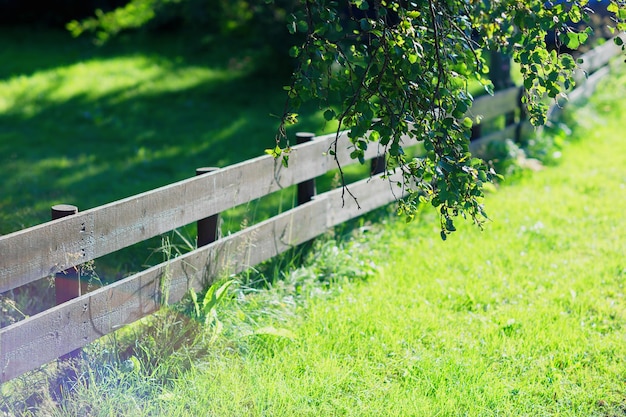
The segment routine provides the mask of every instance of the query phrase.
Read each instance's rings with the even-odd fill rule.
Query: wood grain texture
[[[389,183],[379,177],[353,183],[352,189],[359,199],[360,209],[354,205],[342,207],[342,189],[336,190],[317,196],[310,202],[244,230],[105,287],[99,289],[0,330],[0,381],[6,381],[80,347],[154,312],[163,304],[178,302],[191,288],[201,290],[218,277],[237,273],[286,251],[323,233],[329,228],[394,200],[399,195],[391,192]]]
[[[590,97],[595,90],[599,81],[605,77],[610,74],[610,67],[603,67],[592,74],[579,86],[567,94],[570,101],[574,101],[578,100],[582,98],[586,98]]]
[[[405,196],[403,188],[398,187],[394,184],[402,180],[401,174],[395,173],[388,178],[384,178],[380,175],[348,185],[348,188],[352,196],[346,191],[339,189],[327,193],[328,206],[326,210],[327,216],[327,226],[332,227],[382,206],[386,205]]]
[[[576,71],[575,78],[578,80],[585,78],[585,73],[590,74],[607,65],[611,59],[622,52],[621,47],[616,45],[613,39],[609,39],[603,44],[581,55],[579,59],[582,59],[582,63],[578,65],[580,70]]]
[[[67,217],[0,237],[0,293],[94,259],[190,223],[210,216],[300,182],[319,176],[336,167],[335,159],[326,153],[332,146],[336,135],[327,135],[305,144],[294,146],[290,155],[290,168],[286,168],[269,156],[264,156],[227,167],[221,170],[185,180]],[[355,162],[349,156],[351,146],[345,132],[340,135],[337,150],[337,160],[344,166]],[[376,146],[370,146],[366,154],[366,160],[376,156],[380,153]]]
[[[0,380],[5,381],[52,360],[156,311],[162,303],[179,301],[190,288],[200,289],[217,276],[239,272],[283,252],[289,248],[312,238],[326,230],[326,199],[317,200],[179,257],[92,292],[0,330]]]

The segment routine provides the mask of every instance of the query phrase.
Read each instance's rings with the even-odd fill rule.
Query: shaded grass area
[[[14,40],[17,35],[4,33],[2,46],[5,62],[23,62],[17,67],[8,69],[0,86],[0,114],[2,118],[0,142],[5,182],[2,200],[2,234],[44,221],[51,202],[61,201],[75,204],[85,209],[192,176],[196,166],[223,166],[259,155],[272,142],[277,122],[270,114],[281,115],[284,102],[281,77],[255,76],[255,58],[244,51],[237,55],[227,55],[226,45],[207,45],[206,50],[186,49],[183,40],[170,37],[148,41],[122,41],[99,50],[83,40],[75,40],[62,33],[45,33],[40,40],[23,33],[25,45]]]
[[[275,134],[286,99],[282,86],[288,83],[289,63],[268,64],[268,51],[235,39],[213,39],[188,43],[184,35],[171,34],[148,37],[122,37],[101,48],[93,46],[88,39],[73,39],[65,32],[1,29],[0,34],[0,163],[0,235],[48,221],[50,206],[61,203],[73,204],[84,210],[193,176],[197,167],[222,167],[261,155],[266,148],[273,147]],[[255,223],[293,205],[293,189],[260,201],[255,201],[223,215],[223,233],[239,230],[240,222]],[[108,282],[140,269],[160,242],[160,237],[100,260],[96,264],[100,278]],[[295,130],[320,132],[332,130],[314,106],[303,110],[299,124],[288,132],[293,137]],[[183,232],[193,240],[196,232],[190,227]],[[323,181],[327,189],[332,181],[332,174]],[[366,171],[357,169],[353,174],[361,175]]]
[[[156,316],[136,334],[132,327],[112,341],[94,345],[88,353],[90,366],[84,367],[73,394],[57,405],[44,393],[33,412],[56,416],[82,415],[177,416],[195,415],[246,416],[340,415],[347,416],[588,416],[613,417],[626,415],[626,319],[625,278],[626,146],[620,135],[623,119],[626,76],[623,72],[606,82],[588,105],[570,110],[569,119],[578,121],[560,165],[521,177],[487,197],[487,208],[493,219],[484,232],[460,223],[458,232],[444,242],[439,239],[433,210],[424,210],[418,221],[407,224],[379,212],[380,225],[360,224],[360,232],[351,241],[320,240],[299,269],[286,258],[260,274],[243,275],[216,312],[222,326],[203,327],[177,309]],[[22,379],[4,387],[5,398],[18,398]],[[261,279],[268,281],[270,290],[260,290],[250,282]],[[119,345],[134,347],[120,352]],[[125,336],[134,343],[121,343]]]
[[[51,200],[63,200],[87,208],[193,175],[185,171],[197,164],[222,165],[257,154],[262,146],[242,146],[240,154],[227,151],[229,138],[236,136],[245,144],[260,142],[258,134],[250,138],[250,132],[258,129],[259,116],[246,110],[262,91],[255,90],[244,69],[230,68],[221,56],[212,63],[210,53],[204,67],[198,62],[188,62],[186,55],[172,56],[168,48],[176,50],[176,45],[161,45],[156,41],[135,52],[132,47],[113,46],[100,50],[62,34],[54,34],[55,39],[35,48],[43,61],[61,57],[55,47],[67,43],[82,50],[74,60],[50,68],[16,71],[2,83],[2,154],[8,157],[6,190],[20,189],[27,192],[5,192],[3,204],[37,211],[16,216],[18,220],[3,222],[3,233],[46,220],[42,215]],[[2,49],[19,47],[8,39]],[[33,68],[39,67],[38,56],[31,58]],[[242,88],[232,89],[237,82],[243,83]],[[276,101],[277,97],[264,97],[269,102]],[[191,56],[193,50],[181,52]],[[45,56],[47,48],[53,57]]]

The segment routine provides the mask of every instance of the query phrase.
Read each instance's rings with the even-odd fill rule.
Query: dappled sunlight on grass
[[[12,75],[0,82],[0,151],[4,176],[2,205],[24,212],[41,204],[49,206],[61,202],[78,205],[81,210],[192,176],[197,166],[223,166],[261,154],[273,141],[277,120],[269,115],[270,110],[278,113],[284,103],[279,80],[268,80],[260,87],[246,67],[230,68],[222,58],[215,60],[205,53],[204,61],[214,61],[214,66],[187,62],[200,59],[135,52],[130,54],[122,50],[120,55],[81,44],[76,44],[85,54],[102,55],[56,67],[52,66]],[[1,234],[47,220],[48,208],[27,222],[2,221]],[[43,61],[50,57],[44,44],[39,46]],[[272,95],[273,83],[277,91]]]
[[[30,118],[52,106],[57,106],[72,100],[86,102],[102,100],[104,105],[112,106],[129,100],[188,90],[203,85],[218,84],[243,75],[242,71],[233,71],[225,69],[214,69],[194,66],[188,67],[178,67],[176,63],[157,56],[143,56],[138,54],[134,56],[128,56],[94,59],[67,66],[39,71],[27,76],[19,75],[0,83],[0,114]],[[97,118],[86,110],[82,114],[87,118]]]

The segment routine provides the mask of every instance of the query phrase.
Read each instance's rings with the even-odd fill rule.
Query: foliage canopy
[[[296,61],[291,84],[286,87],[288,98],[276,141],[275,156],[289,157],[284,125],[294,122],[297,109],[303,102],[316,101],[327,119],[339,121],[339,129],[350,128],[354,159],[363,160],[365,150],[374,143],[382,147],[388,158],[387,170],[400,169],[404,178],[398,184],[408,192],[408,197],[400,202],[399,211],[412,218],[420,202],[428,202],[440,211],[442,239],[455,229],[453,219],[458,216],[469,217],[480,226],[487,217],[482,204],[484,184],[499,175],[480,159],[472,157],[469,151],[469,138],[472,125],[478,121],[465,116],[473,101],[468,85],[478,80],[490,94],[494,88],[489,80],[485,51],[498,51],[510,56],[519,64],[524,81],[525,93],[522,99],[526,105],[531,123],[536,126],[546,123],[547,99],[555,99],[574,85],[572,75],[578,64],[571,55],[547,47],[546,38],[552,36],[556,45],[574,49],[588,41],[592,28],[579,29],[579,24],[589,18],[600,5],[612,14],[613,30],[622,32],[626,26],[626,1],[464,0],[395,1],[391,0],[264,0],[265,4],[244,0],[234,3],[218,2],[222,15],[235,8],[248,12],[249,20],[260,13],[280,15],[292,36],[290,54]],[[143,24],[153,16],[153,11],[170,3],[186,3],[172,0],[134,0],[125,8],[82,23],[74,22],[69,27],[77,34],[86,29],[100,29],[103,34]],[[426,154],[424,158],[407,158],[400,142],[405,136],[423,141]],[[186,0],[190,4],[198,4],[200,0]],[[138,20],[133,23],[133,10]]]

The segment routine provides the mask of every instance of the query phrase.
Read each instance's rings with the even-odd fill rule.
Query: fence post
[[[475,123],[472,125],[471,132],[470,141],[473,141],[481,137],[482,131],[481,133],[482,128],[480,124],[481,123]]]
[[[196,224],[197,228],[197,246],[199,247],[204,246],[217,240],[219,236],[219,213],[206,218],[198,220]],[[196,176],[206,174],[220,169],[216,167],[204,167],[196,169]]]
[[[370,163],[371,165],[370,169],[370,173],[372,176],[378,174],[385,172],[386,166],[386,159],[384,153],[383,155],[379,155],[373,158]]]
[[[511,57],[498,51],[491,51],[490,56],[490,80],[492,81],[495,91],[500,91],[515,85],[511,77]]]
[[[297,204],[301,205],[312,200],[312,199],[316,194],[316,183],[314,178],[297,184]],[[297,132],[296,135],[296,143],[299,144],[305,143],[313,140],[315,135],[313,133],[305,132]]]
[[[80,295],[80,279],[77,266],[55,274],[55,292],[56,306],[77,297]],[[60,204],[51,207],[51,219],[55,220],[78,213],[78,209],[76,206],[65,204]]]
[[[55,274],[55,296],[56,306],[65,302],[78,297],[81,295],[81,283],[79,271],[80,266],[76,266]],[[56,220],[68,216],[78,214],[78,207],[66,204],[60,204],[51,207],[51,219]],[[80,348],[72,351],[58,358],[62,361],[72,360],[78,357],[82,351]],[[65,378],[73,379],[69,373]]]
[[[494,87],[494,91],[500,91],[515,85],[511,77],[511,57],[498,51],[490,51],[490,60],[489,75]],[[470,141],[478,139],[481,135],[482,126],[478,123],[475,123],[471,129]],[[505,114],[505,127],[515,122],[515,112]]]

